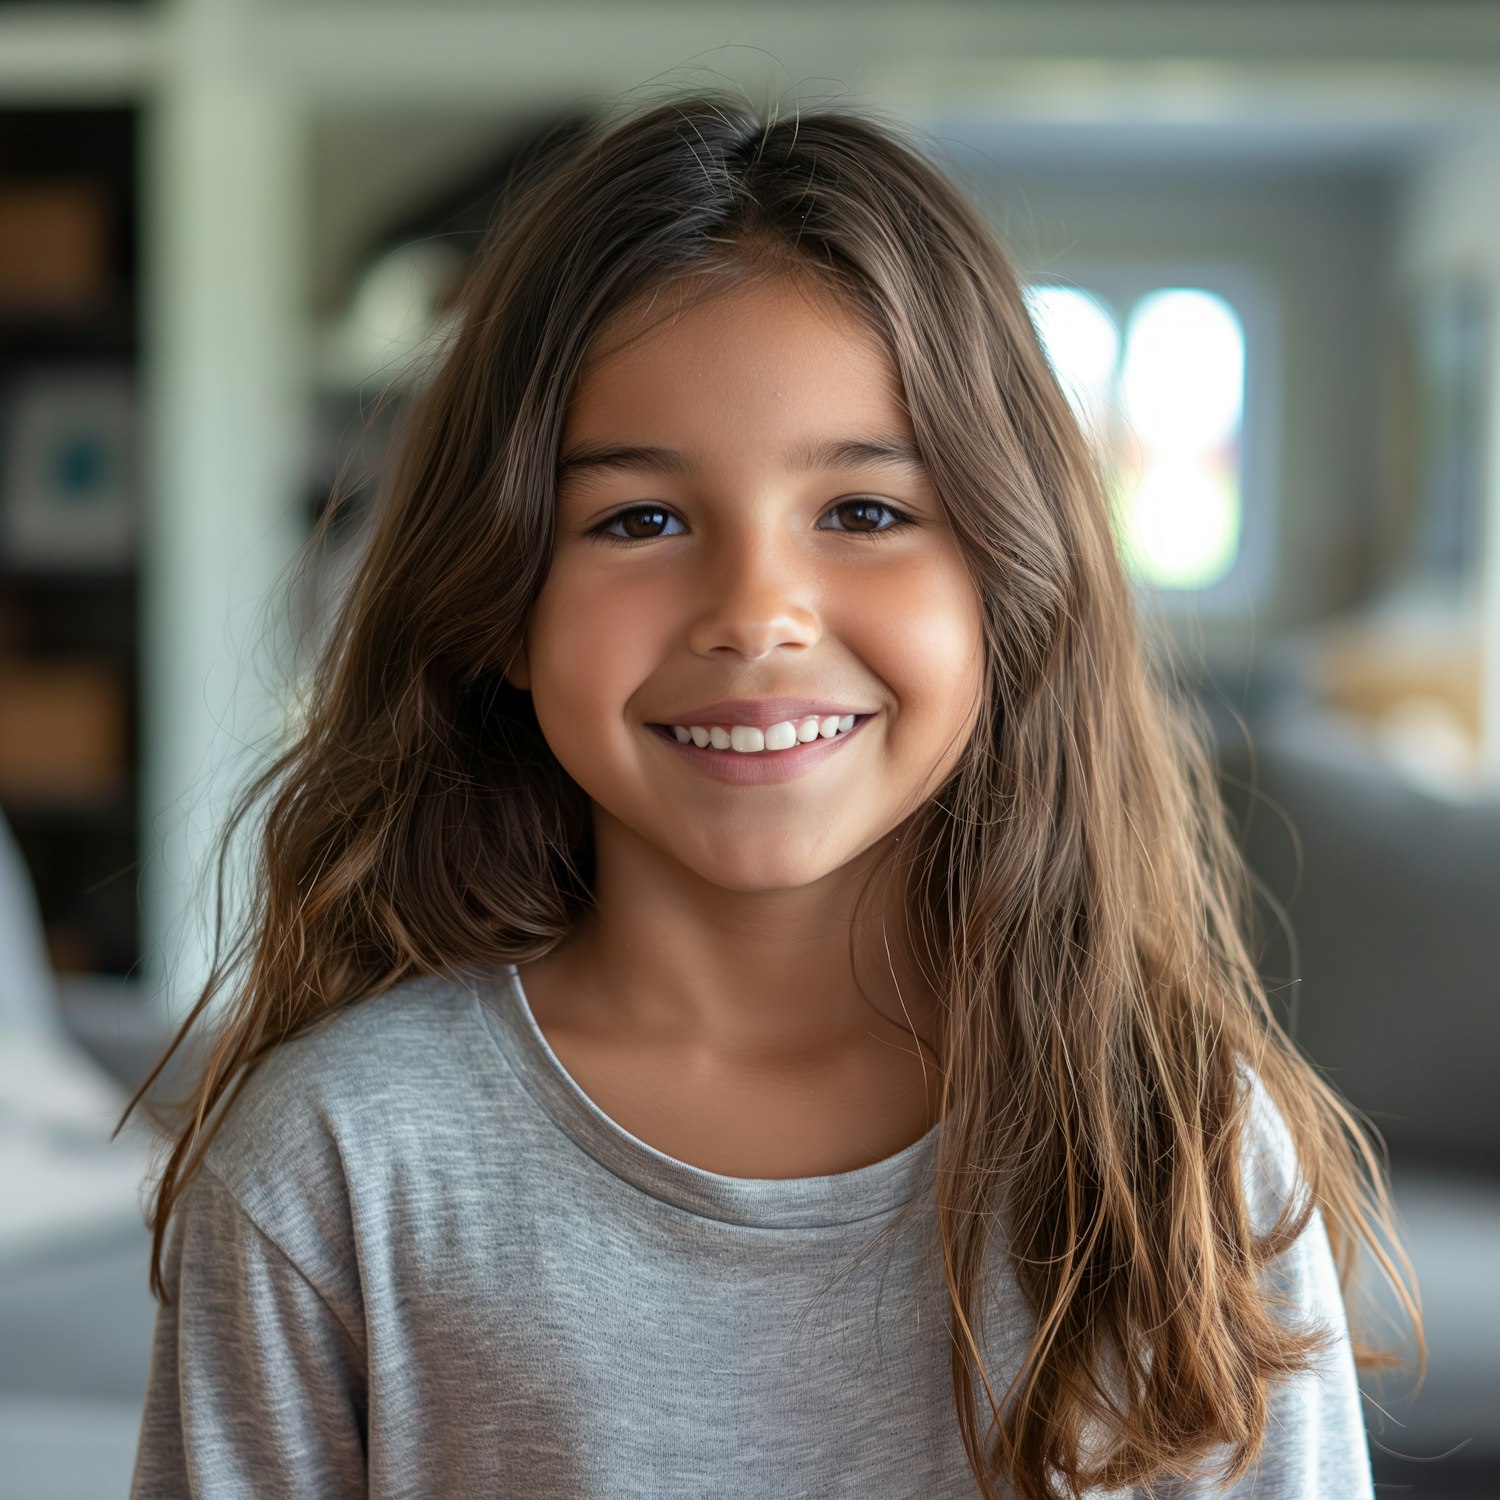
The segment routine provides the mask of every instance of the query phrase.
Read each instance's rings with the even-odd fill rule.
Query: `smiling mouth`
[[[700,745],[695,736],[684,739],[678,735],[672,726],[658,723],[647,724],[650,730],[685,749],[698,749],[730,758],[757,759],[777,759],[845,737],[872,715],[849,715],[847,728],[842,723],[833,735],[814,734],[805,740],[800,738],[790,745],[776,749],[741,747],[732,742],[718,742],[711,740]],[[721,741],[728,741],[728,732],[720,729]]]

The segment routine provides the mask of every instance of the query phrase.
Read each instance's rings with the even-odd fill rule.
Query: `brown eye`
[[[890,508],[866,500],[841,502],[834,510],[854,519],[853,530],[879,530],[879,513]]]
[[[851,533],[873,537],[885,537],[916,523],[912,518],[888,503],[868,498],[858,498],[839,502],[830,510],[829,515],[844,513],[852,516],[856,524],[843,528]],[[892,518],[891,524],[883,526],[878,524],[879,515],[882,511]]]
[[[587,534],[612,543],[627,545],[632,542],[658,539],[664,533],[647,529],[643,531],[635,528],[643,526],[647,528],[664,525],[673,513],[659,506],[636,506],[615,513],[591,529]],[[625,525],[625,535],[610,530],[618,524]]]
[[[643,539],[656,534],[653,532],[641,532],[638,527],[656,527],[665,526],[667,513],[660,509],[637,509],[622,513],[618,518],[624,524],[627,536]]]

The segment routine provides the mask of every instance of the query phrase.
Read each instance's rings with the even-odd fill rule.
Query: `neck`
[[[644,1036],[668,1037],[720,1057],[767,1062],[799,1062],[867,1045],[871,1036],[913,1044],[911,1031],[935,1049],[936,1000],[912,955],[902,874],[892,835],[822,881],[794,890],[743,892],[714,887],[624,835],[596,841],[595,907],[547,962],[568,974],[567,992],[581,997],[579,1003],[607,1007],[608,1015],[571,1017]]]

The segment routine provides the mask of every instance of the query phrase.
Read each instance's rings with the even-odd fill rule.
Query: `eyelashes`
[[[847,534],[872,539],[882,539],[920,523],[905,512],[887,502],[865,497],[856,497],[836,502],[825,515],[854,507],[885,512],[892,517],[892,523],[874,530],[843,529]],[[587,530],[585,535],[618,546],[632,546],[642,542],[664,539],[664,535],[639,537],[622,536],[608,529],[627,517],[641,515],[652,516],[674,516],[666,506],[652,504],[643,504],[627,507],[615,512]]]

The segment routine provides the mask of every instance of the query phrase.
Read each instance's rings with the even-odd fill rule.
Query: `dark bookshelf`
[[[15,555],[0,527],[0,664],[11,702],[0,705],[0,805],[33,881],[52,959],[59,970],[125,975],[139,965],[139,768],[138,583],[135,545],[115,560]],[[13,225],[39,191],[74,195],[94,224],[75,293],[27,297],[25,264],[0,258],[0,306],[0,512],[15,499],[7,455],[14,403],[30,382],[101,371],[134,383],[138,356],[138,112],[131,108],[25,108],[0,109],[0,194],[8,193]],[[133,449],[131,483],[139,503],[138,442]],[[53,758],[57,774],[39,774]],[[32,251],[43,281],[47,269]],[[48,244],[45,225],[35,243]]]

